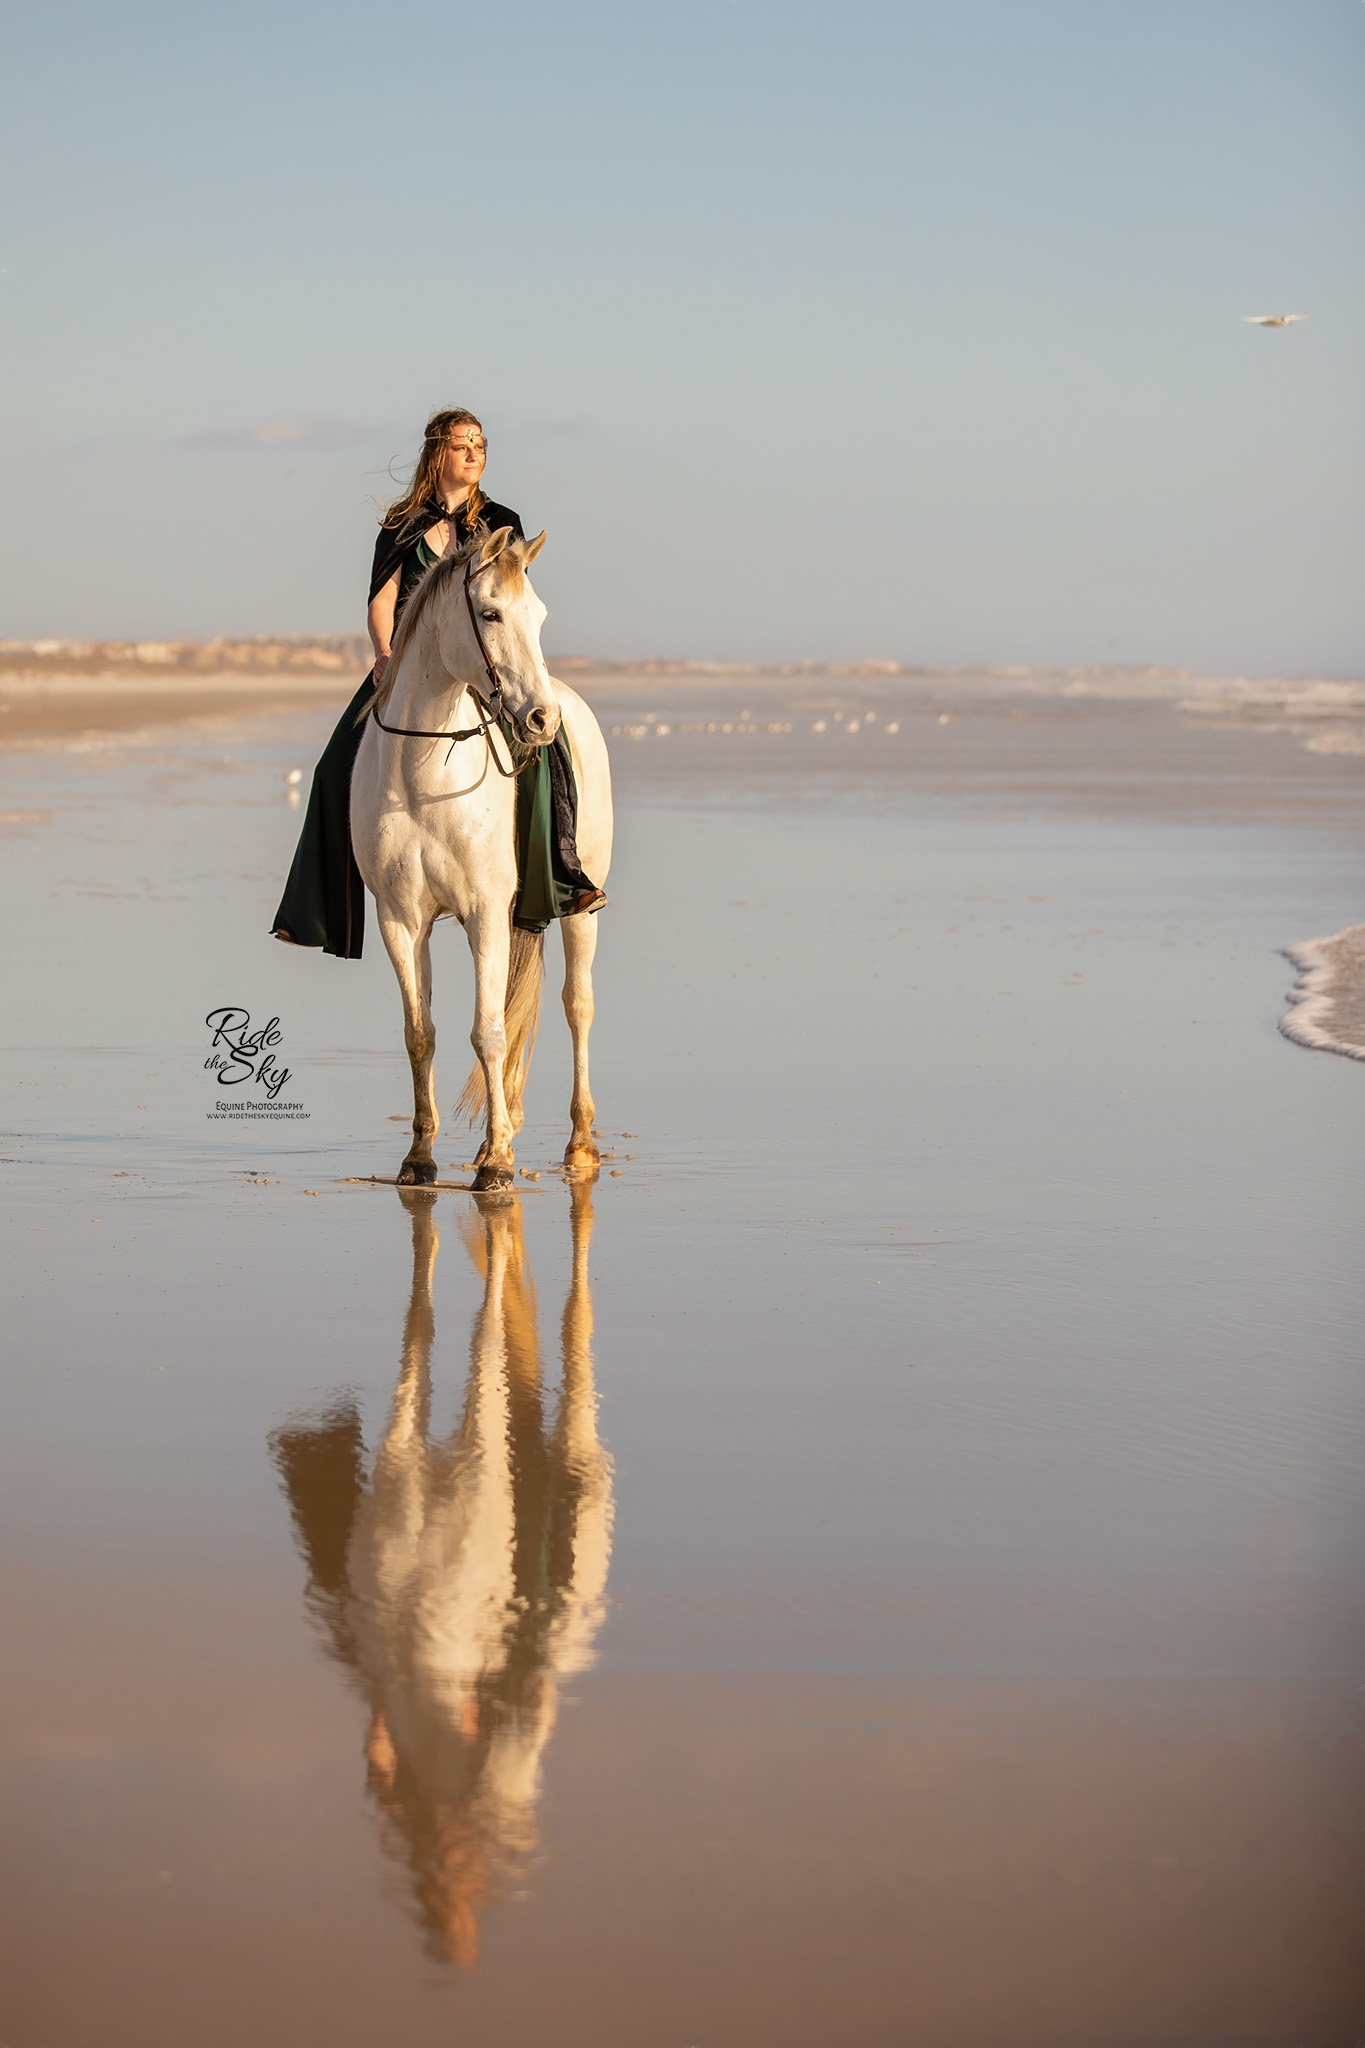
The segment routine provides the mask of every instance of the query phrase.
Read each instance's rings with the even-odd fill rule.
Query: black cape
[[[301,836],[273,930],[342,958],[362,957],[365,892],[351,847],[349,823],[349,779],[364,725],[357,721],[374,693],[373,674],[367,677],[340,720],[317,766]],[[568,913],[580,895],[594,887],[579,865],[576,850],[576,791],[567,741],[563,731],[517,779],[519,888],[514,920],[524,929],[541,931],[552,918]],[[397,527],[381,527],[375,549],[369,599],[400,573],[399,612],[423,574],[415,556],[418,540],[447,514],[429,500]],[[510,526],[516,538],[525,539],[520,517],[509,507],[486,500],[476,523],[491,532]],[[463,548],[474,534],[460,510],[453,517],[455,545]]]
[[[396,572],[406,570],[410,556],[421,538],[448,514],[433,500],[427,500],[396,527],[382,526],[376,541],[369,594],[370,603]],[[483,526],[491,533],[509,525],[513,530],[514,538],[524,540],[525,536],[519,516],[508,507],[487,499],[481,508],[476,525]],[[461,548],[467,545],[475,529],[469,526],[462,507],[457,509],[453,519],[456,546]]]

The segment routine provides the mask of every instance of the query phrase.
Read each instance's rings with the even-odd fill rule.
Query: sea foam
[[[1292,1008],[1280,1019],[1279,1029],[1286,1037],[1303,1046],[1365,1060],[1365,923],[1336,934],[1283,948],[1285,955],[1298,970],[1298,977],[1288,997]]]

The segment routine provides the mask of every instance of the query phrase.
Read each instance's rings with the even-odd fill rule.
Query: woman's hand
[[[390,656],[386,653],[376,653],[373,670],[373,678],[376,689],[381,684]]]

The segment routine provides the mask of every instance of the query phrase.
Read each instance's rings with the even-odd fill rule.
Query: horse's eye
[[[484,620],[490,622],[499,622],[501,619],[501,614],[498,610],[485,608],[481,615]]]

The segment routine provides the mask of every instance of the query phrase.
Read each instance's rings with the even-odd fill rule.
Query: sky
[[[689,0],[687,5],[436,0],[402,11],[339,0],[21,1],[8,11],[0,101],[0,637],[186,637],[360,630],[376,521],[437,405],[471,407],[490,437],[487,488],[550,538],[536,570],[550,652],[776,661],[885,659],[928,665],[1153,664],[1250,675],[1365,674],[1360,583],[1365,306],[1365,6],[1355,0]],[[1244,325],[1243,314],[1287,310],[1310,316],[1281,332]]]

